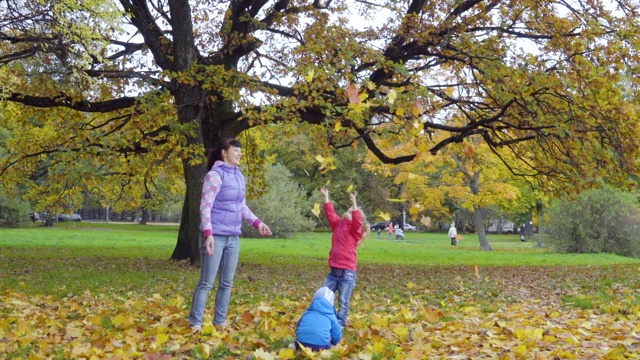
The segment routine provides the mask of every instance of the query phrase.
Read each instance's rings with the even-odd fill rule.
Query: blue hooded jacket
[[[306,346],[313,345],[318,347],[329,348],[333,345],[338,344],[342,337],[342,328],[339,324],[336,316],[336,312],[333,304],[335,295],[328,287],[321,287],[315,294],[311,304],[307,310],[302,316],[298,323],[296,331],[296,340]]]

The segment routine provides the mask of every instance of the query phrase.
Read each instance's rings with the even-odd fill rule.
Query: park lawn
[[[9,358],[111,358],[165,357],[170,358],[304,358],[304,354],[293,355],[284,348],[291,341],[296,322],[326,274],[330,232],[304,233],[288,239],[242,239],[241,257],[229,314],[232,331],[218,332],[207,326],[202,334],[190,334],[186,320],[192,291],[198,279],[198,269],[185,262],[167,261],[175,246],[177,226],[145,226],[129,224],[65,223],[52,228],[0,229],[0,304],[0,353]],[[358,282],[352,300],[351,323],[340,346],[325,354],[328,358],[503,358],[507,359],[556,358],[640,357],[638,317],[640,313],[638,268],[640,260],[605,254],[572,255],[551,253],[546,249],[536,248],[533,241],[522,243],[513,235],[493,235],[488,238],[496,251],[479,251],[477,237],[468,233],[457,247],[450,246],[445,234],[406,232],[406,240],[377,239],[374,232],[359,249]]]

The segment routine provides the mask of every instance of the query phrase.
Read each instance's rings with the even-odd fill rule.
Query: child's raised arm
[[[329,197],[329,191],[327,187],[326,186],[322,186],[324,187],[320,188],[320,192],[323,194],[324,198],[324,202],[326,203],[330,202]]]
[[[352,204],[352,211],[354,211],[358,210],[358,206],[357,204],[356,197],[357,193],[354,192],[349,194],[349,198]]]

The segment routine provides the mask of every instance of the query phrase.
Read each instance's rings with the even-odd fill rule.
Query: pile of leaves
[[[332,349],[316,353],[290,350],[287,345],[293,341],[296,322],[307,307],[315,289],[321,285],[325,272],[298,267],[240,264],[230,307],[229,327],[220,329],[207,324],[200,333],[192,333],[187,319],[191,293],[197,277],[197,270],[176,265],[175,271],[190,272],[193,282],[175,284],[159,281],[151,290],[90,292],[57,296],[12,289],[0,293],[0,354],[9,359],[315,359],[623,359],[640,357],[640,307],[637,268],[628,266],[606,268],[536,267],[485,268],[469,267],[422,267],[378,265],[360,267],[352,300],[348,326],[340,344]],[[212,317],[212,295],[204,319],[209,324]]]

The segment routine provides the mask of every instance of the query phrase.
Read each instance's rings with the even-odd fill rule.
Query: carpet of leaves
[[[198,270],[176,262],[159,262],[153,266],[170,267],[176,272],[183,272],[187,280],[176,283],[158,279],[143,289],[131,290],[114,278],[114,284],[103,291],[59,295],[12,289],[0,293],[0,358],[15,359],[355,359],[623,359],[640,358],[640,305],[638,268],[630,266],[608,267],[499,267],[493,268],[455,267],[422,267],[379,265],[361,266],[342,343],[332,349],[317,353],[290,350],[286,347],[293,339],[295,324],[308,305],[313,292],[323,281],[326,269],[321,266],[289,266],[240,264],[230,307],[229,328],[219,329],[207,324],[201,333],[192,333],[187,322],[191,293],[198,277]],[[205,320],[211,321],[214,296],[210,296]]]

